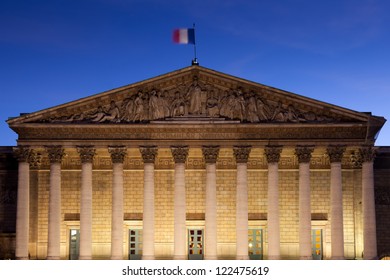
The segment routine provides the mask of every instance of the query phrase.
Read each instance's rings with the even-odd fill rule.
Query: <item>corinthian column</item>
[[[268,260],[276,260],[280,259],[280,229],[279,206],[279,200],[278,177],[278,164],[282,150],[282,146],[266,146],[265,149],[265,155],[267,159],[268,165],[268,212],[267,216],[268,226]]]
[[[154,168],[155,160],[158,151],[156,146],[144,146],[139,148],[140,150],[144,164],[144,192],[143,215],[143,252],[142,259],[147,260],[153,260],[155,257],[155,247],[154,249],[155,237],[154,235],[155,231],[155,209],[154,200],[155,196],[154,183]]]
[[[174,201],[174,259],[181,260],[186,259],[186,204],[185,181],[185,162],[187,158],[189,150],[188,146],[177,146],[175,147],[171,147],[171,151],[175,162],[175,172]]]
[[[50,162],[50,179],[49,202],[48,229],[48,243],[47,260],[60,260],[60,239],[61,217],[61,164],[63,156],[65,155],[64,150],[61,146],[47,146],[46,149]]]
[[[216,178],[216,162],[218,157],[219,151],[219,146],[204,146],[202,150],[203,154],[206,164],[206,199],[205,222],[205,260],[217,260],[217,203]]]
[[[14,149],[14,154],[17,159],[19,163],[18,168],[18,180],[17,203],[16,226],[16,249],[15,253],[16,259],[23,260],[27,260],[29,257],[28,247],[29,243],[29,208],[30,178],[30,170],[29,163],[30,155],[31,151],[29,147],[19,146]]]
[[[364,247],[363,258],[367,260],[373,259],[377,259],[377,250],[376,227],[375,200],[374,183],[374,172],[373,163],[375,155],[375,150],[370,146],[365,146],[360,149],[360,153],[362,160],[362,196],[363,218],[363,229]]]
[[[344,146],[329,146],[327,150],[329,157],[331,165],[331,184],[330,188],[331,204],[331,259],[337,260],[344,259],[344,241],[343,218],[343,205],[342,182],[342,176],[341,163],[343,155],[345,148]]]
[[[311,153],[313,152],[314,148],[310,146],[297,146],[295,152],[298,158],[299,166],[299,247],[300,259],[305,260],[312,259],[311,236],[311,201],[310,178],[310,165]]]
[[[92,259],[92,165],[93,159],[96,153],[95,149],[91,146],[78,146],[77,149],[80,156],[81,161],[82,165],[81,176],[81,192],[80,215],[80,239],[79,260],[88,260]]]
[[[119,260],[123,259],[123,196],[123,165],[124,159],[127,153],[127,148],[124,146],[113,146],[108,148],[109,152],[110,152],[113,165],[113,172],[112,195],[112,226],[111,237],[111,260]]]
[[[250,146],[234,146],[233,151],[237,165],[237,177],[236,200],[236,259],[240,260],[244,260],[249,259],[248,252],[248,197],[247,174],[247,164],[251,148]]]

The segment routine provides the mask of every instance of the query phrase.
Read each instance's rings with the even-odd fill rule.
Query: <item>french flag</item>
[[[173,41],[174,43],[183,44],[194,44],[195,46],[195,29],[193,28],[188,28],[184,29],[177,29],[173,30]]]

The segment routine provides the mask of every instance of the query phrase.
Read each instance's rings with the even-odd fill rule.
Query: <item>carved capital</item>
[[[372,162],[374,160],[376,151],[375,150],[372,146],[364,146],[359,149],[359,152],[362,162]]]
[[[29,161],[31,150],[29,146],[16,146],[18,147],[14,147],[13,150],[14,157],[20,162],[29,162]]]
[[[185,163],[188,155],[189,150],[188,146],[175,146],[171,147],[171,149],[172,155],[174,159],[175,164],[176,163]]]
[[[298,158],[298,162],[301,163],[310,163],[311,158],[311,154],[314,150],[314,147],[312,146],[297,146],[295,150],[295,154],[296,154]]]
[[[29,160],[31,170],[32,169],[36,170],[40,168],[41,164],[42,157],[41,153],[36,152],[35,150],[31,150]]]
[[[92,163],[93,159],[96,154],[96,149],[92,146],[78,146],[77,148],[78,154],[79,152],[80,158],[82,163]]]
[[[124,146],[112,146],[108,147],[108,150],[111,155],[112,163],[123,163],[125,158],[127,154],[127,148]]]
[[[203,146],[202,148],[202,152],[206,163],[216,163],[219,153],[219,146]]]
[[[64,148],[63,150],[62,146],[46,146],[46,151],[47,151],[50,163],[61,163],[63,158],[65,155]]]
[[[140,152],[142,156],[144,164],[145,163],[154,163],[157,156],[158,150],[157,146],[140,146]]]
[[[345,153],[346,147],[344,146],[332,146],[334,145],[327,147],[327,153],[329,157],[331,163],[337,162],[341,162],[343,157],[344,151]]]
[[[280,155],[282,151],[282,146],[266,146],[264,152],[265,156],[266,156],[268,164],[269,163],[278,163],[280,159]]]
[[[249,155],[251,151],[251,146],[234,146],[233,149],[234,156],[236,160],[237,163],[247,163],[248,161]]]

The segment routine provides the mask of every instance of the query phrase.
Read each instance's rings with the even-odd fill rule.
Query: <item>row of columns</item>
[[[331,259],[344,259],[343,214],[343,207],[341,161],[345,150],[345,146],[329,146],[327,150],[331,165],[330,191],[331,235]],[[59,146],[47,146],[46,150],[50,161],[50,178],[47,259],[60,259],[61,193],[61,163],[65,150]],[[20,146],[15,149],[15,154],[19,160],[16,232],[16,259],[28,259],[29,223],[29,165],[35,152],[28,147]],[[175,162],[174,177],[174,259],[186,259],[186,211],[185,164],[189,150],[189,146],[175,146],[170,148]],[[236,212],[236,259],[248,259],[248,197],[247,164],[251,148],[250,146],[234,146],[233,152],[237,165]],[[93,146],[77,146],[82,163],[81,176],[80,231],[80,259],[92,259],[92,163],[96,152]],[[295,150],[299,164],[299,251],[301,259],[311,259],[310,161],[314,146],[297,146]],[[374,152],[371,146],[360,149],[362,165],[363,228],[364,240],[364,259],[373,259],[377,257],[373,166]],[[205,225],[205,259],[217,259],[217,216],[216,163],[219,152],[219,146],[204,146],[202,150],[206,164]],[[268,165],[268,259],[280,259],[280,219],[279,212],[278,167],[282,146],[266,146],[264,152]],[[112,214],[111,259],[123,259],[123,164],[128,149],[124,146],[114,146],[108,148],[113,164],[112,191]],[[142,146],[140,150],[144,163],[144,198],[143,221],[143,259],[154,259],[155,210],[154,205],[154,164],[158,150],[156,146]]]

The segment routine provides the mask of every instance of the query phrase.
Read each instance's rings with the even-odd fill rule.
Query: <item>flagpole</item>
[[[192,61],[192,65],[199,65],[198,61],[197,60],[196,45],[195,27],[195,23],[193,23],[194,35],[194,59]]]

